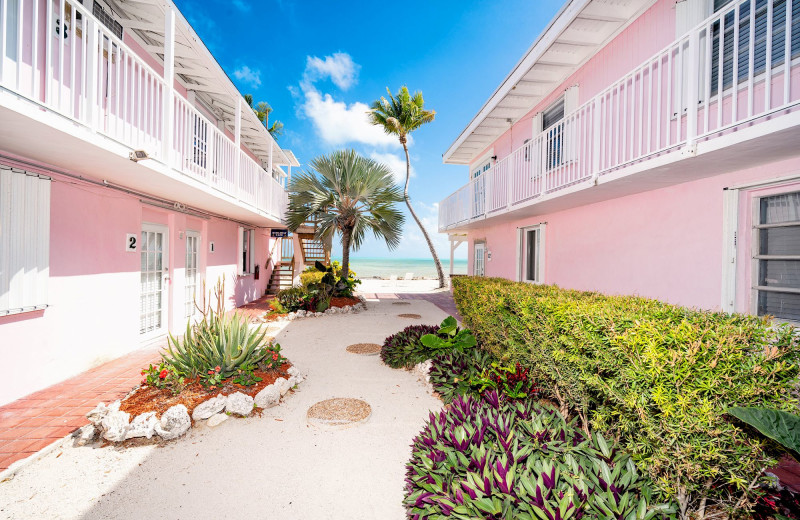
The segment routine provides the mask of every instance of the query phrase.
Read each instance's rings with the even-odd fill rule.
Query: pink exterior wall
[[[139,335],[140,253],[124,251],[126,233],[140,234],[143,223],[163,224],[169,226],[169,330],[176,335],[185,330],[185,239],[180,235],[190,229],[201,234],[198,263],[200,274],[210,289],[221,275],[226,277],[226,307],[233,308],[263,295],[269,279],[268,257],[270,245],[269,230],[256,229],[254,261],[261,267],[260,280],[255,280],[253,275],[237,276],[238,223],[214,218],[204,219],[143,204],[138,198],[118,191],[95,186],[41,170],[53,179],[51,186],[49,307],[43,311],[0,317],[0,345],[5,345],[3,361],[10,367],[0,388],[0,405],[141,347]],[[215,242],[215,253],[209,253],[209,241]]]
[[[579,105],[584,103],[618,80],[654,54],[675,40],[675,26],[676,20],[674,0],[658,0],[653,6],[640,16],[550,94],[546,97],[482,152],[476,155],[476,160],[482,157],[492,149],[500,160],[522,145],[525,140],[532,137],[532,118],[559,98],[567,87],[579,85]],[[476,164],[470,163],[470,173]]]
[[[545,270],[544,283],[582,290],[593,290],[611,294],[636,294],[682,305],[711,309],[720,309],[722,285],[723,189],[737,185],[766,181],[793,175],[800,177],[800,157],[735,172],[553,213],[526,218],[469,231],[469,272],[473,273],[475,240],[485,240],[492,259],[486,262],[485,275],[517,279],[517,228],[546,223]],[[751,235],[748,220],[752,197],[763,191],[743,191],[740,215],[737,310],[746,312],[749,307],[749,256]],[[791,192],[792,184],[778,189]]]

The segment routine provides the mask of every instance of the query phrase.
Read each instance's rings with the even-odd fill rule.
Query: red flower
[[[209,375],[213,375],[214,373],[214,371],[210,370],[208,372]]]
[[[166,378],[168,374],[168,370],[167,369],[163,369],[159,374],[159,378],[161,379],[165,379]]]
[[[273,352],[272,359],[275,361],[277,361],[279,357],[278,353],[276,351],[274,354]]]
[[[216,366],[215,369],[216,372],[220,372],[221,368],[220,366]]]
[[[146,371],[144,369],[141,371],[141,375],[145,375]]]

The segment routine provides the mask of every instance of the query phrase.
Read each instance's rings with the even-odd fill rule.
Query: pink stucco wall
[[[475,240],[485,240],[492,259],[486,262],[485,275],[517,279],[517,228],[546,223],[545,240],[545,283],[583,290],[594,290],[612,294],[636,294],[683,305],[717,310],[721,307],[723,231],[723,188],[750,183],[763,182],[794,175],[800,176],[800,157],[704,179],[557,212],[519,219],[511,222],[486,226],[469,232],[469,272],[473,273]],[[747,312],[748,306],[750,234],[747,221],[751,206],[744,202],[740,208],[739,257],[737,276],[739,280],[737,310]],[[769,189],[786,191],[797,190],[797,183]],[[760,190],[754,189],[741,192],[746,200]]]
[[[269,278],[268,255],[270,245],[269,230],[256,229],[254,261],[260,265],[261,275],[257,281],[253,275],[237,276],[238,223],[214,218],[204,219],[143,204],[138,197],[81,182],[42,169],[51,179],[49,307],[43,311],[0,317],[0,345],[4,346],[4,361],[9,368],[0,387],[0,405],[81,372],[91,367],[142,347],[139,335],[140,253],[124,251],[126,233],[140,234],[143,222],[169,226],[169,283],[168,330],[177,335],[185,329],[184,292],[185,241],[181,234],[189,230],[200,232],[199,273],[210,288],[221,275],[226,277],[226,307],[231,308],[263,295]],[[209,253],[209,241],[215,242],[215,253]]]

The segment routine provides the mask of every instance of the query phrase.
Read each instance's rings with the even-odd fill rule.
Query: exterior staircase
[[[270,279],[266,290],[267,294],[276,294],[282,290],[293,286],[294,274],[294,246],[292,237],[285,237],[281,239],[281,254],[280,261],[274,265]]]
[[[315,214],[298,229],[297,235],[301,250],[304,265],[313,265],[318,261],[329,266],[330,260],[330,256],[331,244],[315,238],[315,234],[317,230],[317,218]]]

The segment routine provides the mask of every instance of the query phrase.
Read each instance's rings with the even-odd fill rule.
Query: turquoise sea
[[[361,279],[376,278],[388,278],[393,275],[402,278],[408,273],[413,273],[414,278],[436,278],[436,269],[432,259],[373,258],[350,258],[350,267]],[[455,259],[454,264],[454,274],[467,274],[467,259]],[[441,259],[442,267],[446,275],[450,273],[449,259]],[[341,257],[332,259],[341,262]]]

